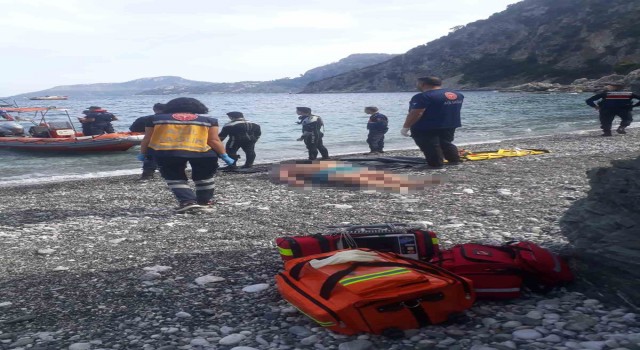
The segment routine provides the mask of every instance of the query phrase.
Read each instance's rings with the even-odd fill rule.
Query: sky
[[[3,76],[0,80],[0,97],[45,89],[60,85],[119,82],[148,77],[172,75],[194,80],[215,82],[260,81],[299,76],[310,69],[337,61],[353,53],[401,53],[448,34],[452,27],[483,19],[503,10],[516,0],[199,0],[0,0],[3,14],[0,23],[0,46],[3,50]]]

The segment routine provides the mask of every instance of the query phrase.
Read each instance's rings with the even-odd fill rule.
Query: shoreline
[[[24,180],[11,180],[5,183],[0,182],[0,188],[28,187],[78,181],[92,180],[96,180],[115,177],[126,177],[139,176],[140,171],[139,167],[134,169],[127,169],[108,171],[111,173],[130,172],[130,174],[110,174],[98,175],[105,172],[92,173],[75,175],[57,175],[52,178],[41,179],[37,178]],[[488,146],[520,140],[525,141],[535,139],[545,138],[564,135],[581,135],[595,132],[599,132],[599,129],[589,129],[587,130],[581,130],[551,134],[506,138],[498,140],[488,140],[484,141],[456,143],[459,148],[463,148],[466,146]],[[385,156],[401,155],[410,152],[415,152],[419,150],[416,146],[409,148],[390,148],[385,151]],[[302,158],[284,158],[278,161],[263,162],[255,162],[256,167],[272,166],[280,162],[288,160],[300,159]],[[347,153],[337,153],[332,157],[362,156],[366,156],[367,152],[351,152]],[[628,129],[640,128],[640,126],[631,125]],[[484,149],[475,151],[486,151]],[[160,174],[156,173],[157,177]]]
[[[639,156],[637,129],[631,129],[627,135],[603,138],[595,132],[503,141],[504,147],[547,148],[552,152],[544,155],[471,162],[441,170],[409,170],[401,172],[413,175],[444,174],[453,181],[408,195],[327,188],[299,192],[270,182],[265,173],[243,174],[221,172],[216,178],[216,205],[212,211],[198,215],[174,215],[175,201],[163,181],[137,182],[134,175],[30,186],[7,187],[2,190],[9,201],[0,202],[0,333],[0,348],[8,348],[22,339],[36,349],[67,349],[71,344],[88,343],[91,349],[231,349],[237,345],[260,349],[336,349],[344,343],[369,345],[361,349],[519,349],[584,348],[625,347],[640,342],[640,328],[631,309],[611,303],[606,295],[597,295],[597,289],[562,288],[545,295],[529,294],[520,299],[498,302],[479,301],[468,313],[469,323],[431,326],[405,332],[405,339],[394,340],[375,335],[341,336],[326,331],[282,301],[275,288],[273,276],[283,267],[273,243],[278,236],[315,233],[327,225],[343,223],[429,222],[445,248],[461,242],[498,243],[509,240],[529,240],[571,255],[571,242],[564,236],[560,221],[566,210],[586,197],[590,188],[585,170],[609,165],[612,160]],[[266,283],[266,289],[256,293],[244,292],[244,287]],[[220,281],[200,285],[196,279],[205,276],[222,277]],[[419,155],[419,150],[397,151],[406,156]],[[532,338],[520,338],[521,333],[531,334]],[[231,334],[237,342],[229,344]]]

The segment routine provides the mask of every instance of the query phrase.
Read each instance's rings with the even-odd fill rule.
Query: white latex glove
[[[402,136],[409,137],[410,135],[410,128],[402,128],[400,132]]]
[[[356,249],[350,250],[341,251],[328,258],[318,260],[318,259],[311,260],[309,263],[311,266],[317,269],[325,266],[332,265],[341,264],[351,262],[367,262],[382,261],[382,260],[377,253],[370,251],[366,251]]]

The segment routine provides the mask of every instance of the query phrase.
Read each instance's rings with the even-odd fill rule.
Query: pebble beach
[[[521,299],[506,301],[478,301],[467,313],[466,321],[406,331],[403,339],[391,339],[375,335],[342,336],[325,330],[279,298],[273,277],[283,266],[273,242],[276,237],[321,232],[324,226],[341,223],[368,224],[386,222],[420,223],[437,232],[444,247],[466,242],[499,243],[511,240],[531,240],[571,258],[571,243],[563,235],[560,221],[565,211],[588,194],[589,186],[586,170],[609,166],[610,161],[640,156],[640,129],[628,129],[628,134],[605,138],[595,131],[464,146],[473,151],[520,147],[551,150],[545,155],[471,162],[438,170],[415,169],[404,172],[411,175],[444,174],[450,182],[408,195],[326,188],[300,192],[270,181],[266,173],[243,174],[219,172],[216,178],[216,207],[195,215],[174,213],[175,200],[161,179],[140,183],[135,175],[3,188],[0,204],[0,349],[138,349],[153,350],[194,349],[318,349],[360,350],[375,349],[461,349],[483,350],[538,349],[640,349],[640,317],[635,309],[612,303],[603,294],[570,286],[542,295],[528,293]],[[420,156],[418,150],[391,151],[385,155]]]

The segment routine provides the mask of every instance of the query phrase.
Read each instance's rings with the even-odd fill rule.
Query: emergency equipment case
[[[316,269],[309,264],[310,260],[328,258],[338,252],[329,252],[290,260],[285,263],[285,270],[276,276],[277,288],[283,298],[320,325],[336,332],[349,335],[364,332],[379,334],[400,330],[413,329],[444,322],[470,308],[475,299],[472,283],[468,279],[461,277],[432,264],[403,257],[397,254],[376,252],[381,261],[371,262],[355,262],[324,266]]]
[[[276,243],[283,261],[315,254],[323,253],[341,249],[354,248],[368,248],[376,251],[391,252],[410,258],[428,261],[439,253],[439,241],[435,232],[418,228],[409,224],[386,223],[371,225],[348,225],[328,226],[325,233],[320,233],[308,236],[281,237],[276,239]]]

